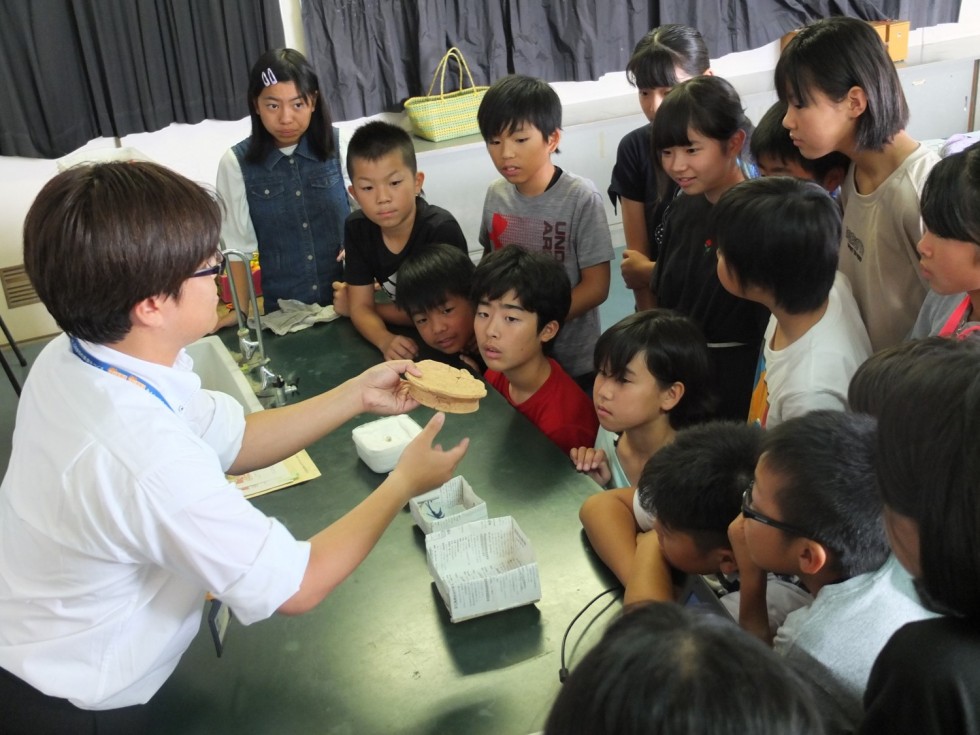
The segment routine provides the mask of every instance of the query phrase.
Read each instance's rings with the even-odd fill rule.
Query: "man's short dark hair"
[[[505,133],[512,133],[523,124],[530,123],[546,138],[561,128],[562,116],[562,104],[555,90],[545,81],[529,76],[515,74],[501,78],[488,89],[479,107],[477,117],[480,130],[485,141]]]
[[[845,154],[835,151],[816,159],[806,159],[794,144],[787,129],[781,124],[787,112],[787,102],[778,101],[769,108],[753,131],[749,143],[752,158],[757,162],[766,155],[784,163],[795,162],[811,175],[816,182],[822,185],[830,172],[836,169],[846,173],[851,161]]]
[[[129,161],[77,166],[55,176],[39,193],[26,216],[23,235],[25,268],[38,295],[63,331],[92,343],[109,344],[122,340],[131,329],[131,309],[144,299],[162,295],[179,298],[183,283],[218,250],[221,218],[219,205],[209,192],[175,172],[154,163]]]
[[[542,253],[525,250],[519,246],[512,244],[486,255],[478,265],[473,275],[471,299],[474,303],[496,300],[513,290],[526,312],[537,314],[537,326],[538,332],[551,321],[556,321],[559,326],[563,325],[571,304],[571,286],[563,267],[552,258]]]
[[[469,299],[475,265],[470,258],[457,247],[443,243],[425,245],[410,255],[398,268],[397,279],[396,302],[409,316],[422,313],[441,306],[451,295]]]
[[[383,121],[372,121],[358,127],[352,135],[347,145],[346,166],[349,178],[354,181],[354,160],[359,159],[374,162],[395,151],[399,152],[405,164],[413,174],[417,173],[417,163],[415,149],[410,134],[400,127]]]
[[[807,105],[813,92],[820,91],[834,101],[842,101],[853,86],[861,87],[867,98],[867,108],[857,121],[857,145],[859,149],[879,151],[907,126],[909,117],[908,107],[894,63],[889,57],[884,43],[875,30],[866,22],[852,17],[834,16],[815,21],[800,30],[781,53],[775,71],[775,87],[780,100]]]
[[[762,461],[768,470],[780,477],[781,482],[775,493],[775,504],[780,510],[779,521],[807,532],[805,536],[827,548],[829,568],[843,580],[880,568],[890,554],[882,520],[882,502],[875,488],[874,452],[876,425],[874,419],[865,415],[826,410],[820,410],[790,419],[767,431],[764,438]]]
[[[711,422],[679,430],[674,441],[661,449],[647,461],[638,483],[639,500],[642,509],[654,514],[666,528],[691,535],[702,552],[717,548],[731,548],[726,530],[740,512],[742,495],[752,482],[756,464],[761,452],[762,430],[756,426],[741,422]]]
[[[742,286],[754,285],[772,294],[777,305],[793,315],[817,310],[826,302],[836,276],[841,232],[840,208],[825,190],[817,184],[790,177],[765,177],[744,181],[722,194],[711,214],[712,237],[733,277]]]

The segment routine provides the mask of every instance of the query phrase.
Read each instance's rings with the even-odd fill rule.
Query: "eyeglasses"
[[[223,255],[219,251],[215,251],[214,258],[217,260],[216,265],[196,271],[189,277],[217,277],[223,274],[226,263]]]
[[[793,536],[808,538],[814,538],[812,533],[804,530],[796,526],[782,522],[753,510],[750,507],[752,490],[754,486],[753,480],[743,494],[742,501],[742,514],[746,519],[753,520],[783,531]]]

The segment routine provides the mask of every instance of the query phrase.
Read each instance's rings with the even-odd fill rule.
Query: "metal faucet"
[[[248,374],[255,394],[266,407],[274,407],[284,405],[291,394],[297,392],[295,381],[288,382],[280,375],[273,372],[268,366],[270,360],[265,354],[260,315],[257,298],[251,276],[246,279],[252,313],[256,322],[255,339],[250,339],[250,331],[239,300],[232,269],[228,267],[226,271],[229,281],[229,288],[238,323],[237,335],[241,355],[238,363],[241,369]],[[237,260],[245,264],[246,272],[250,271],[250,258],[240,250],[228,249],[220,251],[226,261]]]

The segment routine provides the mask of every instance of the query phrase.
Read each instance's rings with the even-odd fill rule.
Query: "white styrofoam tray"
[[[357,427],[352,432],[352,438],[355,444],[358,456],[376,473],[385,473],[393,470],[407,444],[423,430],[411,417],[403,415],[382,418]]]

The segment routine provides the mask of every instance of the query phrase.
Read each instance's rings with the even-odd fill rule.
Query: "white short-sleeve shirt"
[[[113,708],[146,702],[170,675],[199,628],[204,592],[209,591],[229,605],[245,625],[267,617],[298,590],[309,558],[309,543],[296,541],[280,523],[265,516],[248,502],[223,473],[240,451],[245,425],[243,410],[230,396],[202,390],[185,352],[172,368],[146,363],[100,345],[81,343],[95,357],[138,376],[159,391],[170,407],[150,392],[83,362],[71,352],[68,337],[58,337],[44,349],[33,367],[20,400],[10,463],[0,491],[0,666],[44,692],[89,709]]]

